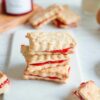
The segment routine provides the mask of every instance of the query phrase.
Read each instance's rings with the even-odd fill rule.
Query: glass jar
[[[32,8],[33,5],[32,0],[2,0],[2,5],[4,6],[2,6],[5,13],[12,15],[21,15],[26,14],[32,11],[33,7]]]
[[[82,0],[82,8],[85,14],[92,14],[96,13],[98,4],[100,4],[100,0]]]

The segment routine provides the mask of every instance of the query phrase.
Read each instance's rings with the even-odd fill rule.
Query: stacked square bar
[[[40,28],[45,25],[51,22],[53,22],[54,25],[59,28],[75,27],[77,26],[80,19],[80,18],[71,8],[66,5],[61,5],[53,4],[55,5],[51,5],[45,9],[42,8],[35,12],[37,13],[33,14],[33,15],[30,19],[29,21],[33,28]]]
[[[70,69],[69,64],[69,54],[73,53],[73,50],[76,44],[74,40],[69,33],[69,32],[62,33],[60,32],[51,33],[41,32],[35,32],[33,33],[28,33],[26,37],[29,39],[29,46],[23,45],[21,47],[21,51],[25,58],[27,66],[24,73],[24,78],[27,79],[38,79],[49,80],[59,82],[66,82],[66,81],[69,77],[69,73]]]

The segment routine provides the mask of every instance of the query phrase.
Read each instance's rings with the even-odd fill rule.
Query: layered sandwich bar
[[[74,48],[76,44],[74,39],[72,37],[69,32],[61,33],[62,32],[57,33],[57,32],[52,33],[40,32],[32,32],[34,33],[29,33],[25,36],[29,39],[29,44],[28,46],[24,45],[21,46],[21,51],[24,57],[26,62],[26,66],[28,66],[25,68],[24,77],[26,79],[34,79],[49,80],[62,83],[66,82],[66,81],[69,77],[69,73],[70,69],[69,64],[69,54],[72,53]]]
[[[29,47],[24,45],[21,46],[21,51],[23,55],[25,58],[27,65],[31,67],[26,68],[30,70],[31,69],[33,71],[44,69],[44,68],[57,67],[61,66],[63,63],[66,63],[66,65],[69,61],[69,56],[68,55],[60,54],[36,54],[30,55],[29,52]]]
[[[72,27],[76,27],[79,21],[80,17],[66,5],[62,6],[63,8],[63,10],[61,11],[59,11],[57,18],[54,20],[53,21],[54,25],[60,28]]]
[[[53,53],[58,54],[67,54],[72,53],[74,48],[76,45],[76,43],[72,36],[71,37],[70,32],[50,32],[52,33],[48,32],[49,33],[43,32],[35,32],[31,33],[27,33],[26,37],[29,39],[29,53],[32,54],[49,54]]]
[[[66,64],[66,63],[62,63],[64,64],[54,67],[47,68],[40,70],[36,71],[38,70],[35,71],[27,70],[27,68],[31,67],[29,66],[27,67],[25,71],[24,76],[25,79],[35,79],[48,80],[61,83],[65,83],[68,79],[69,77],[69,73],[70,69],[69,65]]]
[[[46,24],[50,22],[56,18],[57,18],[57,16],[58,12],[62,10],[62,7],[55,4],[56,5],[52,5],[47,8],[48,9],[43,10],[40,12],[38,12],[34,15],[33,16],[30,20],[30,22],[34,28],[39,28]]]
[[[77,98],[79,100],[100,100],[100,88],[99,88],[95,85],[94,81],[90,81],[82,83],[78,89],[74,92],[74,94]]]

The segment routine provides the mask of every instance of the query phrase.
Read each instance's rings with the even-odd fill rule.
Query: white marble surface
[[[4,71],[7,66],[9,62],[9,58],[11,49],[12,39],[13,38],[12,35],[15,31],[16,33],[16,30],[20,29],[22,27],[20,26],[15,29],[13,29],[9,31],[2,33],[0,33],[0,70]]]
[[[43,6],[46,6],[53,3],[60,3],[74,5],[73,8],[73,9],[81,15],[81,19],[80,24],[78,28],[71,30],[74,31],[75,35],[78,45],[80,62],[79,62],[81,65],[82,72],[84,79],[84,80],[88,80],[92,79],[92,80],[96,81],[96,82],[100,87],[100,28],[96,23],[95,19],[91,16],[84,16],[81,12],[80,14],[80,10],[79,6],[81,2],[81,0],[75,0],[73,1],[71,0],[67,2],[66,0],[54,0],[52,3],[51,0],[36,0],[36,4],[37,3]],[[0,70],[4,70],[7,66],[8,60],[9,62],[9,58],[11,43],[11,34],[9,34],[13,32],[16,30],[14,30],[10,32],[6,32],[0,36]],[[30,28],[32,27],[27,27]]]
[[[4,70],[4,66],[6,66],[7,54],[8,56],[7,52],[8,54],[9,43],[10,35],[4,35],[0,36],[0,70]]]

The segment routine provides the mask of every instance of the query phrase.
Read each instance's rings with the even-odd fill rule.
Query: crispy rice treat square
[[[54,25],[61,28],[72,27],[76,27],[80,19],[80,17],[66,5],[62,6],[64,8],[60,13],[59,11],[58,17],[54,20],[53,21]]]
[[[24,74],[24,78],[27,79],[37,79],[48,80],[48,79],[53,81],[66,82],[66,81],[69,77],[69,69],[70,69],[69,65],[65,64],[62,65],[57,68],[57,67],[52,68],[54,67],[49,68],[45,69],[47,68],[41,70],[35,71],[31,72],[33,71],[26,70],[31,66],[27,66],[27,67]]]
[[[68,55],[69,51],[71,51],[76,45],[76,43],[73,37],[72,37],[70,32],[50,32],[52,33],[48,32],[49,33],[43,32],[35,32],[31,33],[27,33],[26,37],[29,39],[29,53],[32,54],[43,54],[47,53],[45,54],[50,53],[61,53],[59,54],[63,53],[65,54],[67,53]]]
[[[51,61],[51,63],[58,62],[59,64],[59,60],[61,62],[69,60],[69,55],[64,54],[66,55],[63,54],[36,54],[30,55],[29,52],[29,46],[22,45],[21,47],[21,51],[23,55],[24,56],[27,63],[29,64],[42,63],[46,62],[50,63]]]

